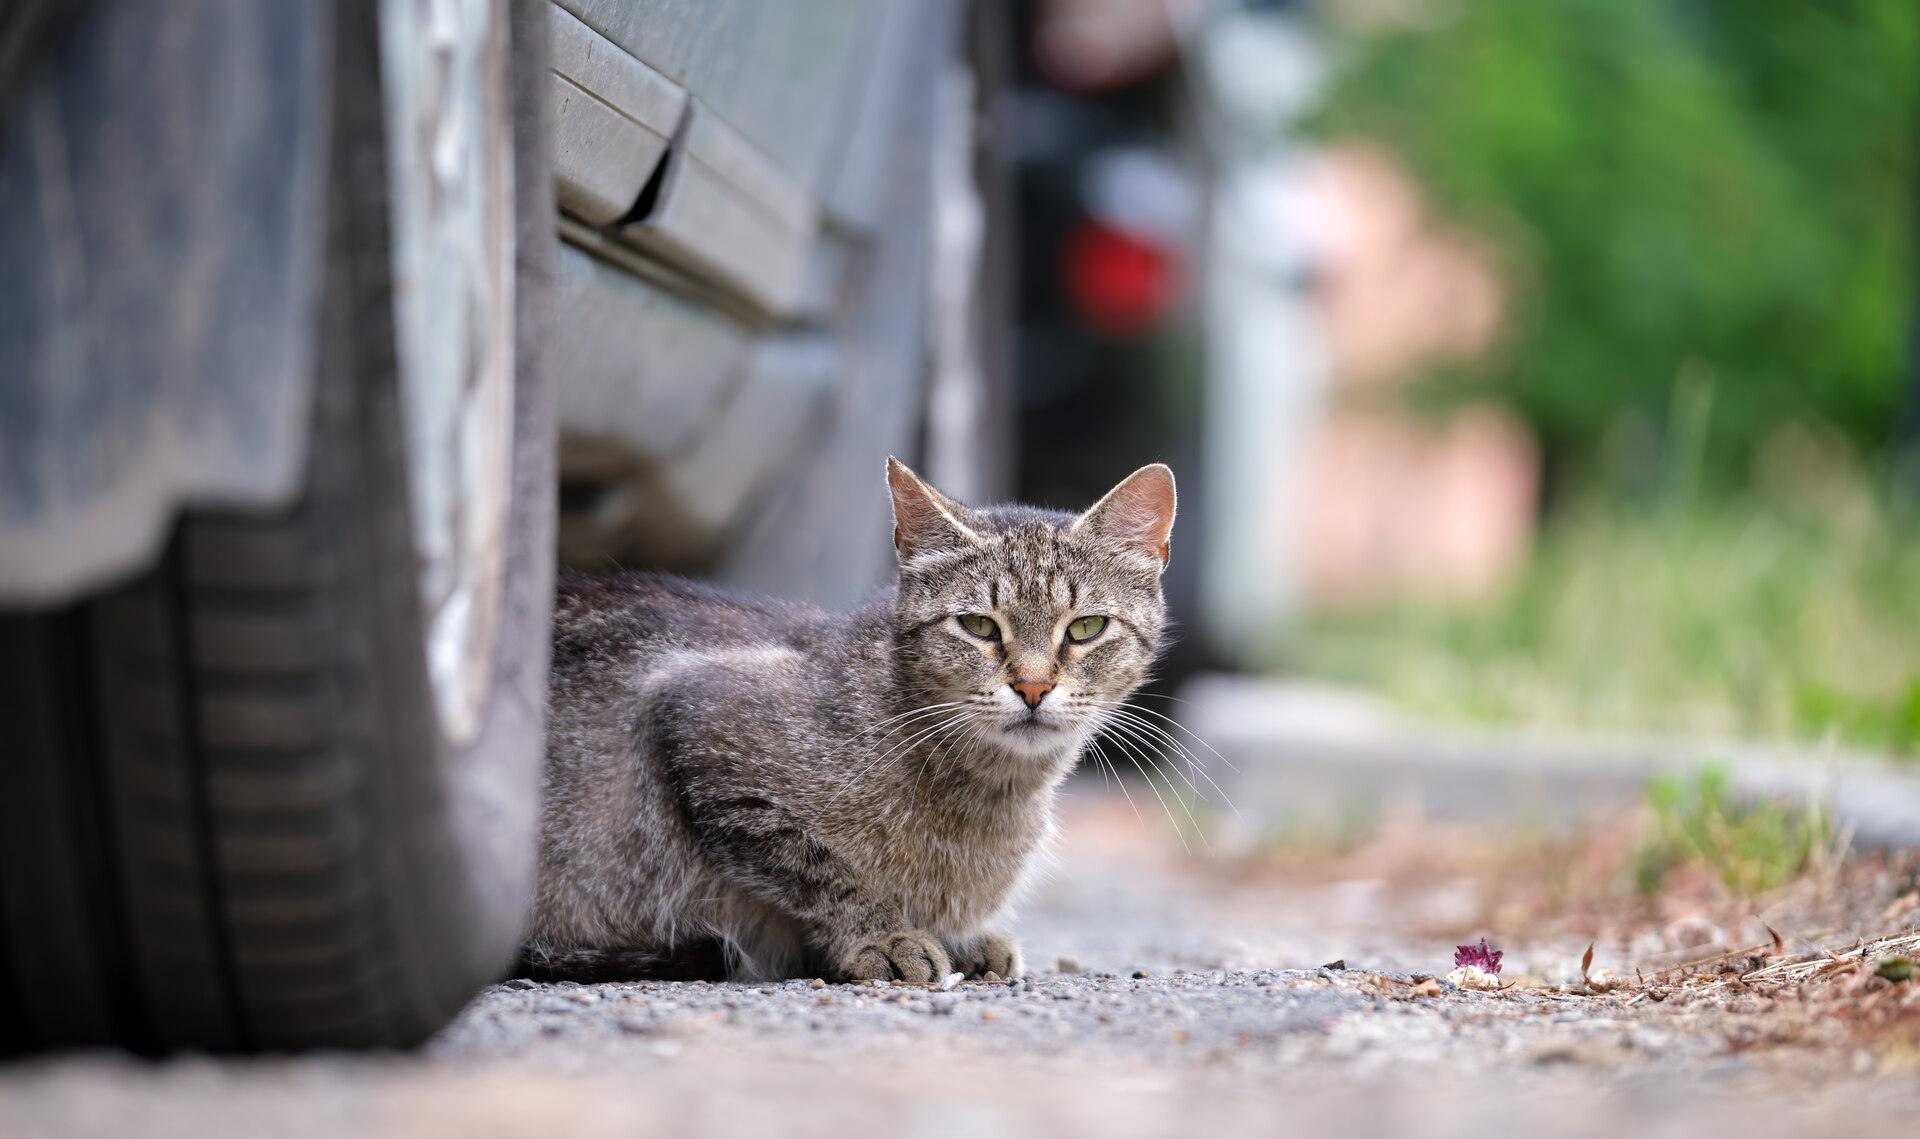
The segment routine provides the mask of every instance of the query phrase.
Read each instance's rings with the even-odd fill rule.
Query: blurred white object
[[[928,395],[925,465],[929,479],[962,502],[983,502],[990,493],[982,450],[987,393],[976,346],[976,297],[986,230],[986,213],[975,183],[973,166],[975,81],[964,62],[950,64],[936,89],[931,176],[931,238],[929,254],[928,314],[931,367]]]
[[[1082,201],[1091,216],[1111,226],[1172,245],[1184,245],[1200,213],[1200,193],[1190,177],[1172,157],[1154,148],[1136,146],[1107,149],[1091,156],[1082,168],[1080,183]]]
[[[1495,344],[1504,320],[1493,251],[1432,217],[1415,182],[1387,152],[1354,144],[1328,148],[1288,139],[1289,127],[1314,107],[1327,71],[1323,50],[1298,21],[1270,12],[1230,11],[1210,19],[1196,42],[1210,143],[1216,162],[1206,260],[1207,416],[1201,622],[1213,646],[1242,663],[1260,663],[1288,622],[1312,604],[1376,601],[1410,594],[1453,598],[1481,595],[1509,578],[1530,549],[1539,474],[1537,447],[1518,419],[1493,406],[1478,406],[1437,425],[1416,420],[1391,394],[1437,362],[1472,359]]]
[[[1245,139],[1252,141],[1271,135],[1274,126],[1291,122],[1311,109],[1322,88],[1327,68],[1321,47],[1294,21],[1269,14],[1226,9],[1209,21],[1197,45],[1213,103]]]
[[[1308,283],[1316,253],[1316,166],[1310,154],[1295,152],[1226,164],[1217,183],[1207,265],[1207,387],[1205,481],[1210,496],[1203,526],[1201,619],[1212,644],[1243,661],[1255,656],[1260,642],[1300,608],[1304,484],[1330,381],[1331,363],[1325,332]]]

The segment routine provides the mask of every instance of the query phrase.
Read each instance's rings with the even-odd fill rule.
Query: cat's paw
[[[952,957],[954,968],[971,976],[982,976],[990,971],[1005,980],[1013,980],[1024,973],[1023,959],[1018,944],[1004,933],[985,932],[955,946]]]
[[[842,966],[847,980],[900,980],[912,982],[940,981],[953,970],[949,955],[939,941],[919,930],[904,930],[887,934],[861,944],[848,954]]]

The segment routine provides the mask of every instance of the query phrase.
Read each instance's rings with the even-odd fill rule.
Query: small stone
[[[957,1004],[957,998],[949,993],[938,993],[929,998],[930,1012],[935,1015],[952,1015]]]
[[[1060,956],[1057,961],[1056,971],[1065,974],[1077,974],[1083,971],[1082,966],[1078,959],[1070,956]]]
[[[1131,975],[1132,979],[1149,979],[1149,974],[1143,970],[1136,970]]]
[[[808,982],[808,988],[817,990],[826,988],[827,984],[822,978],[814,978]]]
[[[993,984],[1000,984],[1004,983],[1003,978],[995,971],[989,970],[984,973],[982,979],[984,983]]]
[[[1348,967],[1344,959],[1337,959],[1320,967],[1321,970],[1330,971],[1346,971]]]
[[[526,990],[537,989],[542,987],[539,983],[527,978],[515,978],[502,982],[502,987],[515,990]]]
[[[1021,978],[1014,978],[1009,984],[1010,991],[1016,993],[1025,991],[1028,986],[1027,982]]]
[[[938,988],[943,992],[952,990],[960,981],[964,979],[964,974],[955,972],[947,974],[939,983]]]

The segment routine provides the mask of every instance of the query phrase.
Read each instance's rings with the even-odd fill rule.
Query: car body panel
[[[554,170],[559,206],[593,225],[607,225],[631,211],[649,177],[662,162],[687,112],[687,91],[627,53],[556,4],[549,7],[554,126]]]
[[[559,312],[561,353],[580,362],[560,369],[563,481],[561,560],[583,569],[641,565],[678,570],[837,607],[853,603],[886,578],[891,564],[882,463],[887,454],[914,454],[927,365],[925,342],[935,89],[958,55],[959,4],[947,0],[867,0],[798,5],[750,0],[641,4],[554,0],[601,36],[689,92],[689,110],[635,224],[594,228],[567,223],[568,260],[589,254],[600,269],[566,268]],[[734,330],[738,349],[687,351],[721,326]]]
[[[328,49],[329,4],[261,5],[242,0],[98,0],[82,17],[89,34],[65,36],[14,97],[0,143],[0,603],[57,603],[150,562],[177,507],[182,503],[270,506],[292,494],[304,466],[318,264],[323,240],[327,94],[321,65]]]

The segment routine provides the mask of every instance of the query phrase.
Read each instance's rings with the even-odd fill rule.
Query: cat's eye
[[[999,630],[995,621],[987,614],[961,614],[958,619],[967,631],[979,637],[990,640],[999,640]]]
[[[1103,616],[1083,616],[1070,623],[1067,628],[1067,634],[1070,640],[1076,643],[1086,642],[1098,636],[1104,629],[1108,620]]]

